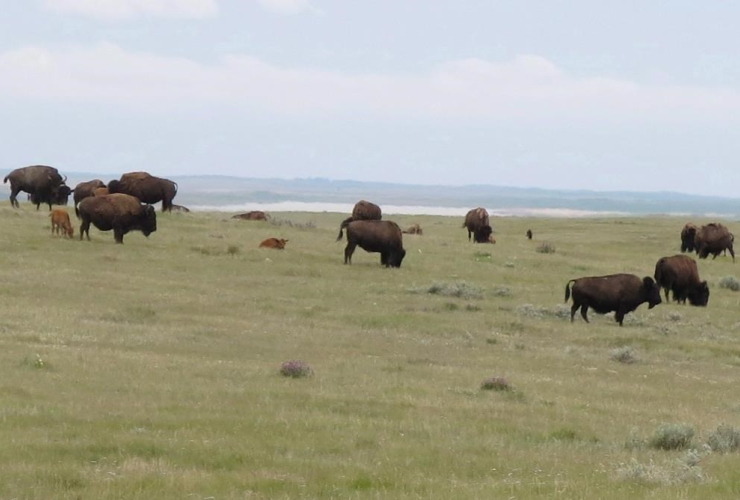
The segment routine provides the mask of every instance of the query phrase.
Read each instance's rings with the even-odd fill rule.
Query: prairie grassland
[[[343,214],[279,214],[295,223],[314,222],[315,228],[230,220],[223,214],[159,214],[158,231],[146,240],[140,233],[127,234],[124,245],[114,245],[112,234],[91,230],[92,243],[51,237],[47,215],[24,204],[20,210],[0,208],[0,279],[0,498],[218,498],[478,498],[687,499],[740,497],[740,452],[709,452],[704,444],[721,423],[740,428],[740,293],[717,285],[723,277],[740,274],[728,256],[698,263],[702,275],[711,285],[709,308],[663,304],[649,311],[644,305],[619,328],[612,317],[592,314],[592,324],[570,323],[563,299],[565,282],[574,277],[621,272],[652,275],[657,258],[678,253],[681,220],[674,218],[557,220],[495,219],[497,245],[471,245],[459,218],[390,216],[402,226],[419,221],[425,236],[404,235],[407,257],[399,271],[380,268],[378,255],[357,250],[352,267],[342,265],[343,243],[334,242]],[[695,432],[687,449],[665,451],[648,443],[663,424],[688,424]],[[306,361],[314,371],[311,378],[293,379],[279,375],[281,362],[294,359]],[[291,239],[284,252],[256,248],[267,236]],[[512,390],[481,390],[482,381],[502,376]],[[537,252],[543,241],[555,252]],[[525,239],[526,228],[534,230],[534,241]]]

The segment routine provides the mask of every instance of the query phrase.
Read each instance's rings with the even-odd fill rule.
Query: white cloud
[[[227,55],[210,65],[192,60],[127,51],[115,45],[105,43],[94,46],[59,49],[28,47],[0,53],[0,73],[14,77],[0,79],[0,99],[25,99],[29,101],[63,100],[82,103],[139,106],[155,109],[187,108],[194,105],[239,107],[249,110],[303,116],[358,116],[396,119],[491,120],[504,123],[514,121],[567,123],[574,121],[603,122],[696,122],[723,123],[740,118],[740,93],[736,89],[644,84],[602,77],[575,77],[542,57],[525,55],[506,62],[494,62],[478,59],[450,61],[422,74],[357,74],[319,69],[279,67],[247,55]]]
[[[257,0],[260,5],[267,10],[280,14],[294,15],[311,10],[312,8],[308,0]]]
[[[126,20],[141,16],[173,18],[201,18],[213,16],[218,12],[216,0],[45,0],[46,6],[54,10],[62,12],[69,12],[106,20]]]

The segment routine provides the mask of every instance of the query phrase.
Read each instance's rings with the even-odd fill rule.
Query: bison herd
[[[41,204],[66,205],[69,195],[73,194],[75,212],[80,221],[80,240],[89,235],[90,224],[102,231],[113,231],[115,243],[123,243],[123,236],[134,229],[148,236],[158,228],[153,204],[162,201],[162,211],[190,211],[186,208],[172,203],[177,191],[177,183],[142,172],[127,173],[107,184],[98,179],[80,183],[72,190],[66,184],[66,179],[53,167],[35,165],[14,170],[4,178],[4,183],[10,182],[10,206],[18,207],[17,194],[24,190],[38,209]],[[565,301],[572,299],[571,322],[579,308],[582,317],[588,323],[588,309],[603,314],[615,311],[615,320],[622,326],[625,315],[645,302],[651,308],[661,303],[661,289],[669,302],[671,293],[674,301],[699,306],[707,306],[710,294],[708,284],[700,279],[696,261],[684,254],[658,259],[653,276],[641,278],[630,273],[572,279],[565,286]],[[358,246],[368,252],[379,253],[382,266],[400,268],[407,253],[403,247],[403,234],[423,235],[423,231],[417,223],[403,231],[394,221],[382,220],[381,207],[363,199],[355,205],[351,216],[341,222],[337,241],[342,240],[346,231],[347,244],[344,251],[344,264],[351,264],[353,253]],[[682,253],[695,252],[701,260],[712,254],[713,258],[729,251],[734,262],[734,235],[722,224],[712,223],[699,227],[688,222],[680,232]],[[468,240],[477,243],[495,243],[488,213],[483,207],[469,210],[462,225],[468,232]],[[65,234],[72,239],[74,232],[68,213],[62,209],[54,209],[50,215],[53,234]],[[265,221],[270,217],[261,210],[234,215],[235,219]],[[260,248],[284,249],[288,239],[269,238],[260,244]],[[534,233],[527,229],[526,237],[531,240]]]

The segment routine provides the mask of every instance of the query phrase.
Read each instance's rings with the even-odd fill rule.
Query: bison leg
[[[19,204],[17,200],[17,195],[20,191],[20,189],[12,188],[11,191],[10,197],[11,207],[15,208],[19,208]]]
[[[356,243],[352,242],[348,242],[347,246],[345,248],[345,253],[344,264],[350,264],[351,266],[351,259],[353,254],[356,247]]]
[[[124,234],[123,230],[119,227],[113,227],[115,243],[119,244],[123,244],[123,238]]]
[[[618,325],[623,326],[623,322],[625,314],[625,312],[620,310],[618,310],[615,315],[615,320],[620,324]]]
[[[389,265],[389,257],[388,253],[384,252],[381,252],[381,263],[384,267],[388,267]]]
[[[83,219],[83,220],[80,227],[80,239],[82,242],[83,236],[86,232],[87,235],[87,240],[90,241],[89,230],[90,225],[90,221],[88,220]]]
[[[580,304],[574,302],[574,303],[571,308],[571,322],[574,322],[574,317],[576,313],[580,306]]]
[[[585,321],[586,323],[590,323],[589,318],[588,320],[587,312],[589,307],[587,304],[583,304],[581,307],[581,315]]]
[[[732,246],[731,245],[728,249],[732,257],[733,261],[733,264],[735,261],[735,256],[734,251]]]

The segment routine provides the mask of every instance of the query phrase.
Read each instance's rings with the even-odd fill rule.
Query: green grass
[[[704,443],[720,424],[740,427],[740,294],[718,286],[721,277],[738,274],[729,257],[699,262],[700,273],[711,285],[708,308],[663,304],[650,311],[643,305],[620,329],[611,317],[593,316],[589,325],[561,314],[565,284],[570,278],[619,272],[652,275],[657,259],[677,253],[683,218],[556,220],[509,218],[495,220],[497,245],[471,245],[458,217],[390,217],[404,227],[416,221],[426,229],[423,237],[405,235],[407,256],[400,270],[381,269],[378,255],[357,250],[352,267],[342,265],[344,243],[334,242],[343,214],[280,214],[294,226],[230,220],[228,214],[159,214],[158,231],[146,240],[140,233],[127,234],[124,245],[114,245],[112,234],[91,230],[91,243],[49,236],[48,217],[25,204],[17,211],[0,207],[0,308],[0,498],[220,498],[554,498],[611,499],[740,498],[740,452],[701,454],[701,474],[684,460],[685,452],[624,445],[633,434],[650,437],[662,423],[682,422],[695,428],[694,446]],[[311,365],[312,377],[297,379],[280,376],[281,363],[297,358]],[[613,349],[631,345],[639,354],[639,364],[617,364],[610,358]],[[523,235],[529,226],[558,249],[545,256]],[[506,377],[516,391],[482,391],[481,381],[494,376]],[[256,248],[267,236],[291,239],[283,252]],[[458,287],[462,283],[476,295],[427,293],[431,286]]]

